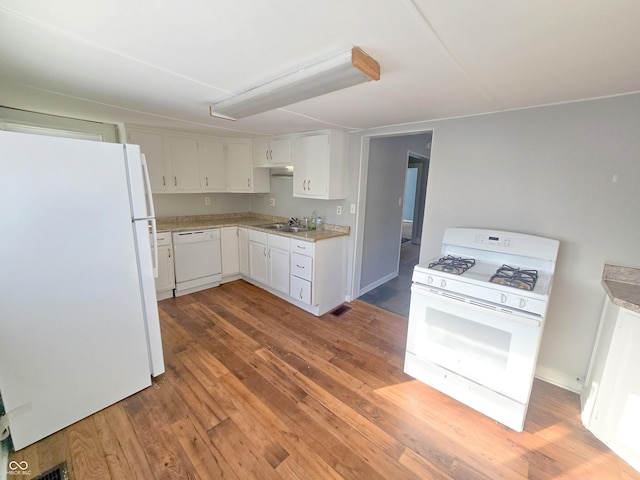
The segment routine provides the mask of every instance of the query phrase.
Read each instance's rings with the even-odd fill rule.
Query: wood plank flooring
[[[359,301],[351,302],[349,311],[338,317],[329,314],[316,318],[245,282],[238,281],[198,293],[159,302],[167,372],[149,388],[10,456],[10,460],[27,461],[33,476],[66,460],[72,479],[297,479],[640,479],[640,475],[593,437],[580,423],[578,395],[536,380],[524,432],[518,434],[405,375],[402,371],[407,319]]]

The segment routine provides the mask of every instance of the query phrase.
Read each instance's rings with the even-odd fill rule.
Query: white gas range
[[[441,253],[437,258],[417,265],[414,270],[405,362],[405,372],[517,431],[523,429],[544,321],[546,315],[559,244],[557,240],[519,233],[467,228],[450,228],[445,231]]]

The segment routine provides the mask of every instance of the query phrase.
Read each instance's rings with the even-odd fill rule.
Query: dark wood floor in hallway
[[[365,294],[359,297],[359,300],[375,305],[388,311],[408,318],[409,314],[410,300],[410,291],[412,280],[413,269],[419,260],[420,246],[407,241],[402,243],[400,247],[400,257],[398,271],[398,276],[371,290]]]
[[[34,475],[66,460],[73,480],[98,479],[359,479],[640,479],[640,475],[619,459],[580,425],[578,395],[536,380],[524,432],[516,433],[402,373],[407,319],[357,300],[344,315],[315,317],[241,280],[212,289],[159,302],[167,371],[153,386],[14,454],[9,460],[26,461]]]

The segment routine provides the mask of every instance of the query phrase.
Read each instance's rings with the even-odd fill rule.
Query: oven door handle
[[[419,295],[425,295],[439,301],[452,305],[459,305],[482,313],[495,315],[505,320],[516,322],[523,325],[533,327],[540,327],[542,323],[541,317],[523,312],[515,312],[504,310],[498,305],[494,305],[490,303],[477,300],[471,298],[445,292],[435,291],[430,287],[415,283],[413,283],[411,288],[412,294]]]

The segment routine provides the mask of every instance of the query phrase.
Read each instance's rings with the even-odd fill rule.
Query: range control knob
[[[523,308],[526,306],[526,300],[523,298],[518,298],[517,300],[517,304],[518,308],[522,309]]]
[[[447,283],[446,284],[446,280],[444,279],[442,279],[440,283],[440,286],[443,288],[445,288]]]
[[[498,302],[503,304],[506,303],[508,298],[507,297],[505,294],[500,293],[499,295],[498,293]]]
[[[426,280],[426,283],[430,285],[432,284],[434,280],[432,276],[428,276]]]

